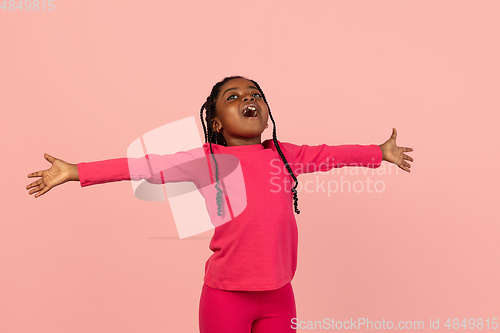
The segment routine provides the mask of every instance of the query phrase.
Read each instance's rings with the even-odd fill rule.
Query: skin
[[[260,92],[257,88],[248,88],[254,84],[248,80],[238,78],[228,81],[222,86],[216,102],[217,113],[212,122],[213,129],[222,133],[228,146],[233,146],[261,144],[261,135],[267,124],[269,113],[268,107],[264,101]],[[77,164],[71,164],[45,153],[44,158],[53,165],[48,169],[35,172],[28,174],[28,178],[41,177],[41,178],[27,185],[26,188],[30,195],[35,194],[36,199],[54,187],[69,181],[79,181]],[[404,153],[413,151],[413,148],[396,146],[397,131],[394,127],[390,138],[379,146],[382,152],[382,160],[395,164],[404,171],[409,172],[411,166],[407,161],[413,162],[413,158]],[[258,106],[260,116],[254,119],[249,119],[242,115],[243,106],[251,102]]]
[[[26,190],[32,188],[29,192],[30,196],[36,192],[35,199],[47,192],[54,187],[62,184],[68,181],[79,181],[79,176],[76,164],[71,164],[59,159],[53,157],[45,152],[44,158],[53,165],[48,170],[42,170],[28,174],[28,178],[41,177],[41,178],[27,185]]]
[[[410,168],[411,166],[407,161],[413,162],[413,158],[404,153],[413,151],[413,148],[405,147],[398,147],[396,143],[397,133],[396,129],[394,127],[391,137],[385,142],[379,146],[382,152],[382,159],[391,163],[395,164],[404,171],[411,172]]]
[[[268,121],[269,111],[260,91],[255,87],[251,81],[245,79],[237,78],[227,82],[222,86],[216,102],[216,111],[217,115],[213,118],[212,124],[214,131],[219,131],[224,137],[228,146],[237,146],[244,145],[261,144],[261,134],[265,129]],[[242,116],[243,107],[250,103],[256,104],[259,110],[259,117],[254,119]]]

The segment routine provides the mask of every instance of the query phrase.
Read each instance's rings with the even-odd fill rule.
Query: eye
[[[233,96],[239,97],[237,96],[239,95],[234,95],[235,94],[231,95],[226,99],[228,100],[232,99]],[[260,93],[254,93],[253,96],[258,95],[258,97],[262,97]]]

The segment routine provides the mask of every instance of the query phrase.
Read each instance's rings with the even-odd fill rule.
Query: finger
[[[398,166],[403,170],[409,172],[411,172],[410,169],[407,168],[403,166]]]
[[[41,186],[38,186],[33,189],[29,191],[30,196],[31,195],[40,191],[41,190]]]
[[[406,152],[414,151],[413,150],[413,148],[403,147],[403,151]]]
[[[41,177],[43,175],[43,171],[45,170],[40,170],[42,171],[35,172],[28,174],[28,178],[39,177]]]
[[[405,154],[403,154],[403,158],[412,162],[413,162],[413,158]]]
[[[53,163],[55,159],[55,158],[50,155],[46,153],[44,153],[44,158],[51,163]]]
[[[41,192],[36,195],[35,194],[35,198],[36,198],[44,194],[50,190],[50,189],[47,185]]]
[[[26,189],[29,189],[30,188],[38,185],[41,184],[42,180],[43,179],[40,179],[36,181],[27,185]]]
[[[393,131],[391,137],[392,139],[396,139],[397,135],[397,132],[395,128],[393,128]]]
[[[409,163],[405,162],[403,162],[403,165],[408,168],[411,168],[411,165]]]

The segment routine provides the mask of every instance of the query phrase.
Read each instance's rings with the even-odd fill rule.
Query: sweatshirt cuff
[[[374,149],[373,168],[377,168],[381,166],[383,154],[381,149],[379,145],[374,144],[370,146],[374,147],[372,148]]]
[[[87,174],[84,166],[83,163],[77,163],[77,168],[79,176],[79,180],[81,187],[83,187],[87,186],[86,181],[88,178],[87,179]]]

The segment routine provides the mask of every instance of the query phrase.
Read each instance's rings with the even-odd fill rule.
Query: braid
[[[212,99],[210,95],[200,110],[200,116],[204,131],[205,143],[209,140],[211,154],[215,164],[215,170],[216,182],[215,187],[217,190],[216,198],[217,208],[217,215],[222,217],[222,191],[219,186],[218,167],[215,157],[213,153],[212,143],[215,141],[216,144],[219,144],[214,132],[212,127],[208,125],[211,120],[214,116],[213,112],[210,112],[215,108],[211,108]],[[207,114],[206,118],[207,122],[207,128],[205,125],[203,118],[203,110],[205,109],[207,110]],[[206,133],[208,128],[208,134]]]
[[[264,101],[268,107],[270,117],[273,123],[273,142],[280,156],[286,167],[289,174],[293,179],[295,183],[292,189],[295,213],[300,214],[300,210],[298,208],[298,200],[296,188],[298,184],[298,181],[284,155],[277,141],[276,128],[275,122],[272,116],[270,108],[263,92],[258,83],[253,80],[240,76],[230,76],[215,84],[210,95],[201,108],[200,113],[200,117],[203,127],[205,139],[205,143],[209,142],[211,154],[215,164],[215,169],[216,183],[215,187],[217,190],[216,200],[218,208],[217,213],[220,217],[222,214],[222,191],[219,186],[218,166],[213,153],[212,144],[213,143],[224,146],[228,146],[222,134],[213,130],[212,120],[217,115],[216,108],[216,102],[222,86],[228,81],[236,78],[240,78],[248,80],[255,84],[262,95]],[[205,119],[207,126],[203,120],[203,110],[206,109],[206,115]]]
[[[204,120],[203,119],[203,111],[206,107],[207,104],[209,100],[209,98],[207,98],[207,102],[205,102],[201,108],[200,112],[200,116],[201,122],[203,126],[204,134],[205,144],[208,140],[207,139],[207,132]]]
[[[277,141],[276,128],[275,122],[272,116],[271,111],[264,94],[258,83],[252,80],[252,81],[256,86],[262,94],[264,100],[268,107],[270,117],[273,124],[273,141],[278,152],[287,169],[289,173],[295,181],[294,185],[291,190],[293,194],[294,208],[296,213],[300,215],[300,211],[298,208],[298,201],[297,192],[296,188],[298,184],[298,181],[292,170],[289,165]]]

